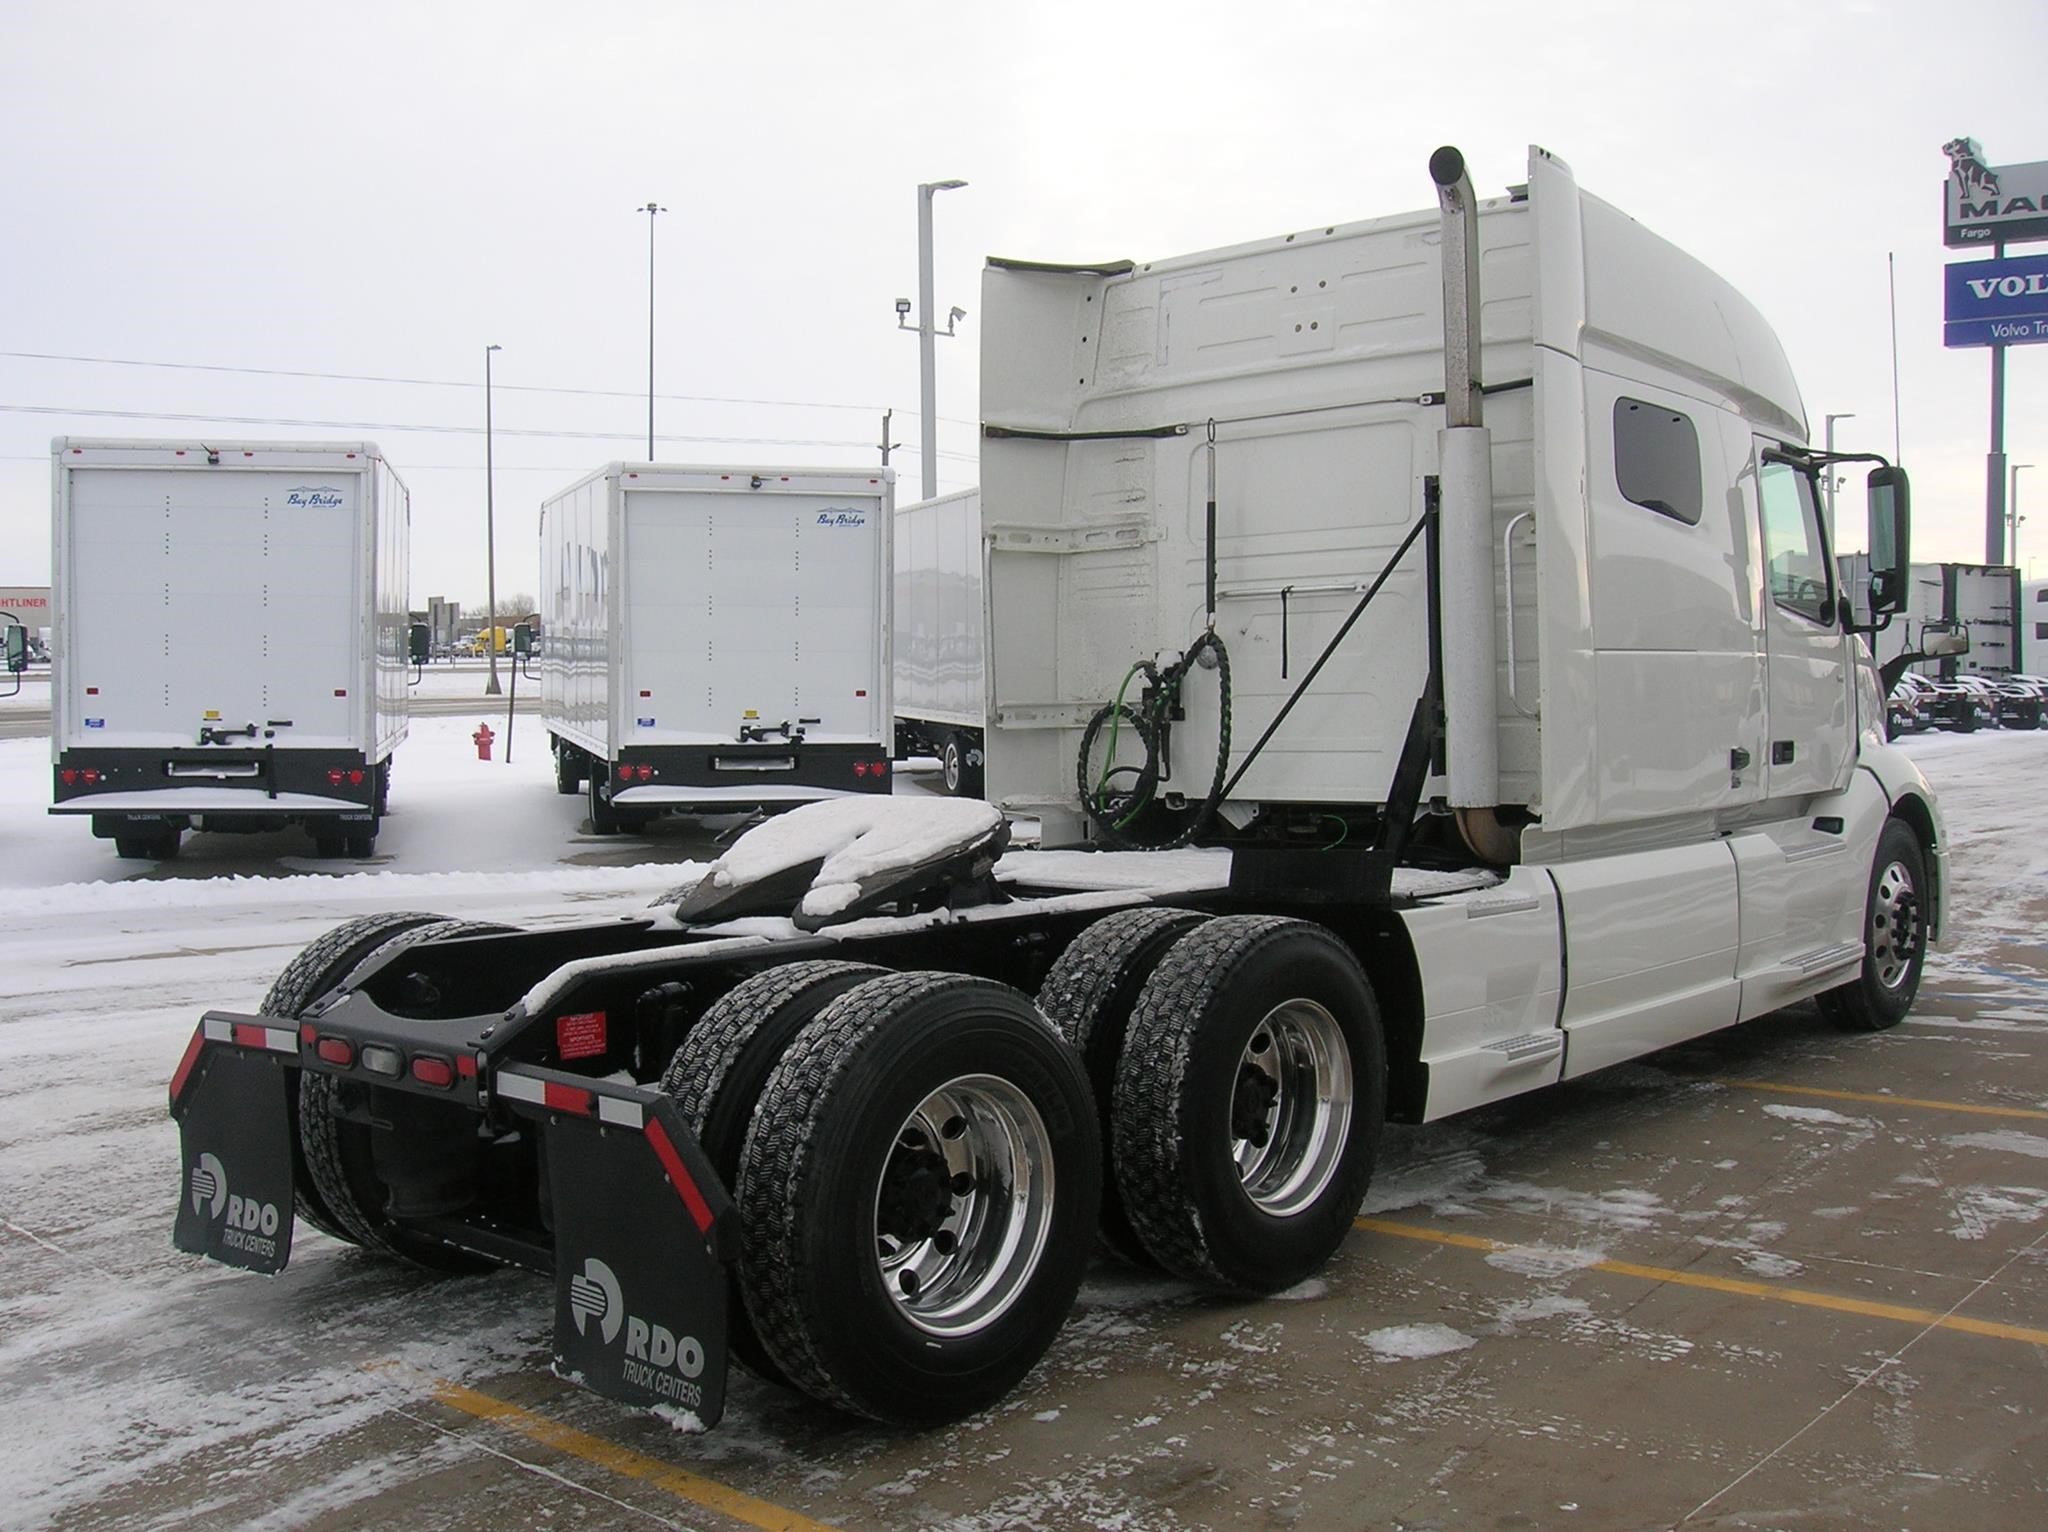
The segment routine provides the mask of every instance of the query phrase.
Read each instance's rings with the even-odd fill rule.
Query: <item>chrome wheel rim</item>
[[[959,1336],[983,1329],[1006,1312],[1026,1289],[1044,1251],[1053,1213],[1054,1169],[1051,1137],[1036,1107],[1013,1083],[991,1075],[956,1077],[930,1093],[899,1127],[874,1198],[877,1263],[884,1287],[909,1323],[934,1336]]]
[[[1873,892],[1869,940],[1874,972],[1879,984],[1888,991],[1900,988],[1909,973],[1919,948],[1918,900],[1911,872],[1902,862],[1892,861],[1880,872]]]
[[[943,747],[941,759],[943,784],[949,793],[959,793],[962,777],[962,758],[958,745],[950,741]]]
[[[1348,1048],[1336,1018],[1319,1003],[1297,997],[1274,1008],[1254,1028],[1238,1063],[1231,1105],[1232,1154],[1244,1192],[1258,1209],[1272,1217],[1288,1217],[1307,1209],[1323,1194],[1336,1174],[1348,1138],[1356,1096]]]

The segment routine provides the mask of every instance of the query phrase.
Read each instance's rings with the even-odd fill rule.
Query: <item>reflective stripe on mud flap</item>
[[[259,1021],[234,1019],[210,1015],[202,1021],[201,1030],[208,1041],[230,1043],[239,1047],[297,1055],[299,1048],[296,1031],[290,1028],[271,1027]]]

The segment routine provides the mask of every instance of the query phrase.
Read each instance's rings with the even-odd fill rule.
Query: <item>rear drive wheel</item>
[[[1161,957],[1180,938],[1211,917],[1194,911],[1157,907],[1120,911],[1094,922],[1071,941],[1046,976],[1037,996],[1038,1006],[1080,1056],[1092,1087],[1103,1144],[1112,1145],[1113,1098],[1117,1071],[1133,1006]],[[1131,1226],[1114,1173],[1105,1175],[1100,1223],[1104,1242],[1121,1258],[1135,1265],[1153,1265],[1153,1260]]]
[[[1348,1232],[1369,1180],[1384,1115],[1385,1048],[1373,992],[1355,956],[1333,933],[1313,923],[1266,916],[1229,916],[1211,921],[1179,940],[1157,964],[1133,1010],[1117,1073],[1113,1107],[1114,1156],[1121,1199],[1139,1239],[1161,1265],[1181,1276],[1247,1292],[1275,1292],[1297,1283],[1324,1264]]]
[[[345,852],[345,838],[339,833],[314,832],[312,836],[316,857],[326,859],[340,858]]]
[[[366,859],[373,855],[377,836],[376,831],[372,830],[346,833],[343,838],[343,852],[346,857],[357,860]]]
[[[164,861],[175,859],[181,847],[181,831],[170,829],[120,835],[115,838],[117,856],[123,859],[138,859]]]
[[[1917,834],[1900,819],[1888,819],[1879,837],[1866,899],[1864,934],[1866,951],[1857,978],[1817,997],[1824,1016],[1847,1030],[1876,1031],[1893,1027],[1908,1013],[1917,992],[1926,951],[1928,878],[1925,855]]]
[[[496,1263],[399,1226],[385,1213],[391,1192],[377,1168],[372,1136],[377,1130],[347,1115],[360,1100],[358,1092],[374,1092],[374,1088],[324,1073],[301,1072],[298,1127],[306,1167],[319,1199],[348,1237],[365,1248],[437,1271],[468,1272],[487,1269]],[[363,962],[423,941],[487,934],[508,929],[493,923],[434,919],[392,933],[363,955]],[[412,1104],[413,1098],[386,1091],[392,1107]],[[431,1103],[429,1110],[443,1110],[443,1103]]]
[[[739,1184],[742,1285],[748,1312],[769,1353],[794,1384],[827,1403],[883,1422],[926,1425],[960,1418],[999,1399],[1042,1357],[1077,1294],[1092,1239],[1100,1175],[1099,1143],[1084,1075],[1077,1060],[1023,995],[1001,984],[961,975],[919,973],[876,978],[840,996],[799,1033],[765,1087],[743,1148]]]
[[[342,981],[371,952],[400,932],[442,920],[438,915],[414,912],[388,912],[357,918],[332,929],[306,947],[282,970],[259,1005],[259,1013],[294,1021]],[[294,1165],[295,1210],[300,1218],[328,1235],[352,1243],[357,1242],[320,1198],[306,1164],[299,1130],[300,1092],[296,1070],[288,1072],[288,1101],[291,1118]]]
[[[959,733],[950,733],[945,737],[940,754],[942,783],[949,796],[979,797],[983,789],[983,767],[971,760],[972,746],[970,740]]]
[[[833,961],[808,961],[779,966],[747,979],[711,1006],[677,1049],[660,1085],[705,1150],[724,1185],[739,1197],[742,1146],[761,1090],[792,1038],[839,995],[886,972],[870,965]],[[748,1319],[735,1268],[728,1310],[728,1343],[734,1355],[759,1374],[779,1383],[787,1381],[760,1341]]]

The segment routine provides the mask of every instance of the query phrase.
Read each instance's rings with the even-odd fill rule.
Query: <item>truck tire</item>
[[[573,796],[579,792],[583,783],[583,772],[578,766],[576,757],[579,753],[576,747],[557,737],[554,741],[554,771],[556,791],[562,796]]]
[[[305,1164],[319,1201],[349,1239],[365,1248],[431,1270],[458,1273],[488,1269],[497,1263],[396,1226],[384,1215],[385,1191],[374,1167],[369,1128],[340,1116],[342,1082],[332,1074],[300,1072],[297,1130]],[[394,931],[361,955],[358,962],[382,956],[421,941],[492,933],[509,929],[501,924],[430,918],[425,922]]]
[[[374,828],[366,831],[350,831],[342,837],[343,853],[347,858],[357,860],[367,859],[374,854],[377,833]]]
[[[590,828],[594,835],[607,836],[619,834],[622,828],[620,817],[605,794],[609,776],[608,766],[593,759],[589,764],[587,775]]]
[[[316,858],[333,859],[343,856],[345,847],[345,838],[339,833],[324,831],[312,832]]]
[[[761,1090],[792,1038],[840,994],[887,972],[872,965],[835,961],[806,961],[776,967],[747,979],[709,1007],[678,1047],[659,1086],[675,1103],[686,1127],[697,1137],[725,1186],[737,1196],[742,1146]],[[749,1324],[735,1269],[728,1306],[728,1344],[732,1353],[758,1374],[775,1382],[787,1381]]]
[[[388,809],[392,763],[392,759],[388,758],[375,767],[375,788],[373,800],[373,812],[380,818],[388,813]]]
[[[1369,1181],[1384,1113],[1386,1068],[1381,1027],[1371,987],[1354,954],[1330,930],[1309,922],[1266,916],[1216,918],[1178,941],[1159,961],[1133,1009],[1119,1065],[1113,1103],[1113,1150],[1122,1201],[1140,1241],[1160,1265],[1180,1276],[1238,1291],[1265,1294],[1295,1285],[1326,1262],[1347,1234]]]
[[[971,738],[957,731],[946,735],[940,750],[941,778],[946,792],[952,796],[979,798],[983,791],[984,774],[983,767],[970,760],[974,747]]]
[[[1881,1031],[1895,1026],[1909,1011],[1916,995],[1926,952],[1926,894],[1928,883],[1925,855],[1917,834],[1904,821],[1891,817],[1880,832],[1868,887],[1864,916],[1865,952],[1857,978],[1817,997],[1824,1017],[1848,1031]]]
[[[838,1408],[889,1424],[930,1425],[960,1418],[997,1400],[1039,1360],[1062,1324],[1079,1288],[1094,1234],[1101,1149],[1081,1065],[1024,995],[1004,985],[960,974],[912,973],[875,978],[838,997],[798,1034],[766,1084],[743,1147],[739,1180],[742,1291],[753,1326],[771,1357],[797,1387]]]
[[[1104,1146],[1113,1146],[1112,1111],[1117,1070],[1133,1005],[1163,954],[1189,930],[1211,918],[1201,912],[1160,907],[1123,910],[1093,922],[1069,943],[1043,981],[1036,1000],[1039,1007],[1081,1059],[1091,1085]],[[1115,1255],[1133,1265],[1151,1266],[1153,1262],[1126,1215],[1116,1175],[1104,1176],[1100,1221],[1102,1239]]]
[[[444,917],[418,912],[388,912],[356,918],[332,929],[300,951],[275,980],[257,1008],[261,1014],[297,1021],[311,1004],[332,990],[372,951],[400,932],[439,921]],[[296,1069],[288,1071],[287,1094],[292,1130],[295,1211],[300,1218],[322,1232],[351,1244],[357,1242],[320,1198],[305,1161],[299,1129],[300,1093]]]

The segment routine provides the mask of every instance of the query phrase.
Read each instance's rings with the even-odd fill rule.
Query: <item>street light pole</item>
[[[490,658],[489,679],[484,693],[489,696],[501,695],[497,658],[497,619],[495,593],[494,486],[491,368],[491,355],[502,348],[496,344],[488,344],[485,349],[486,381],[486,438],[487,604],[485,646]]]
[[[655,219],[657,215],[668,210],[651,199],[648,203],[634,210],[649,214],[649,295],[648,346],[649,358],[647,459],[651,464],[655,459]]]
[[[1835,522],[1836,465],[1829,463],[1825,469],[1826,507],[1828,524],[1832,535]],[[1831,455],[1834,449],[1834,422],[1855,417],[1854,412],[1826,414],[1824,422],[1824,450]]]
[[[937,422],[936,417],[934,283],[932,201],[937,192],[965,187],[966,183],[958,179],[918,185],[919,322],[921,413],[920,435],[922,498],[929,501],[937,495]],[[953,333],[950,320],[947,335]]]

